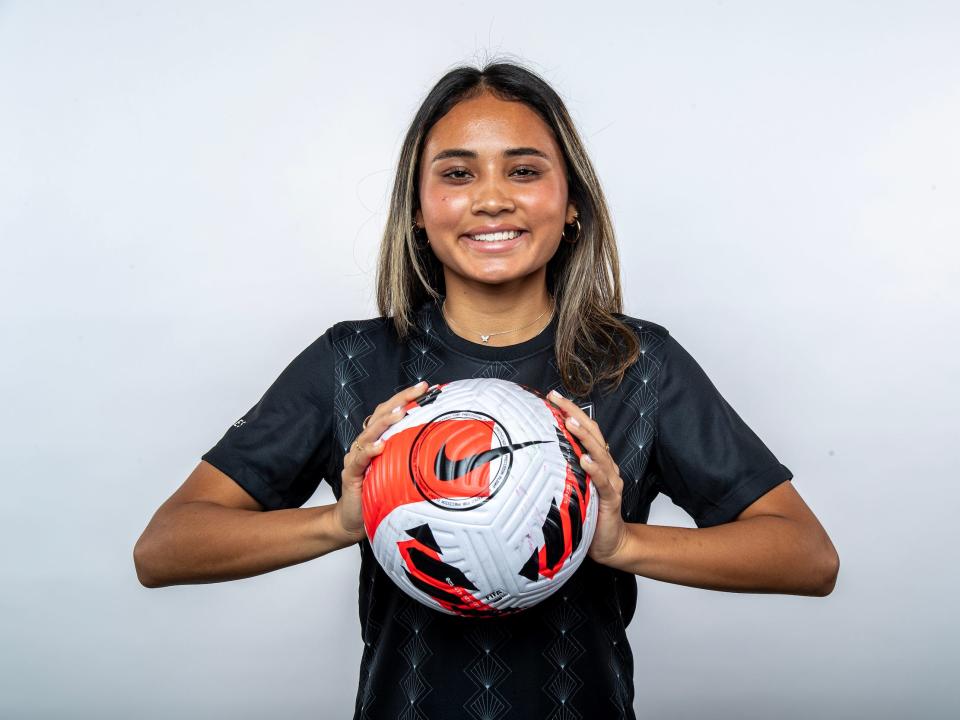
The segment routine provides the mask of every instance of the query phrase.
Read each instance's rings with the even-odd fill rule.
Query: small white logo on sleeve
[[[233,425],[233,427],[240,427],[246,423],[244,418],[239,418]]]

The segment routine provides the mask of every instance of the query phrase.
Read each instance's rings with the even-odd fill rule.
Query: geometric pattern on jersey
[[[554,637],[543,653],[546,658],[554,667],[553,675],[541,688],[555,704],[554,711],[547,717],[558,720],[571,720],[585,716],[575,709],[573,699],[576,692],[583,686],[584,682],[574,670],[574,661],[584,653],[584,646],[575,638],[575,630],[585,622],[585,615],[576,608],[575,598],[568,593],[561,597],[561,602],[555,604],[552,610],[544,618],[547,624],[554,632]]]
[[[407,342],[408,358],[400,363],[404,373],[404,382],[394,389],[398,391],[404,388],[409,387],[425,379],[433,378],[443,366],[443,362],[440,358],[442,347],[437,338],[437,330],[434,325],[434,320],[428,303],[415,314],[415,323],[421,334],[411,334]]]
[[[334,365],[334,376],[335,382],[333,402],[336,420],[336,435],[338,442],[344,453],[348,452],[350,445],[359,433],[359,423],[349,417],[358,409],[362,401],[354,387],[369,376],[361,361],[364,357],[374,352],[376,346],[368,337],[371,328],[369,323],[355,322],[346,324],[351,331],[335,341],[336,358]]]
[[[407,664],[409,670],[400,678],[400,688],[407,702],[398,716],[404,720],[419,720],[428,718],[420,711],[419,704],[433,689],[427,680],[423,670],[423,665],[433,654],[425,640],[425,631],[433,618],[430,610],[417,602],[406,602],[396,617],[399,623],[409,630],[409,634],[405,642],[400,645],[399,652]]]
[[[335,438],[344,455],[349,451],[349,446],[362,430],[362,417],[366,415],[359,392],[370,375],[364,361],[372,361],[375,356],[376,345],[370,337],[377,328],[375,322],[343,322],[348,331],[333,342],[335,353],[333,368],[334,388],[332,402],[335,415]],[[369,718],[370,707],[377,697],[373,685],[369,680],[370,664],[367,660],[372,654],[382,628],[373,618],[375,614],[369,612],[369,617],[363,628],[365,642],[360,667],[356,712],[359,718]],[[378,592],[374,591],[375,574],[370,572],[367,599],[370,607],[377,602]],[[338,499],[341,493],[341,478],[337,472],[327,479]]]
[[[612,611],[607,614],[612,620],[602,626],[603,632],[611,648],[608,658],[608,665],[614,678],[613,689],[609,699],[623,718],[631,709],[631,695],[628,679],[632,677],[632,651],[624,635],[624,626],[619,599],[619,593],[613,591],[606,599],[606,605]],[[615,574],[612,581],[615,587],[619,579]]]
[[[480,367],[473,377],[478,378],[493,378],[507,380],[512,380],[517,376],[518,372],[517,368],[509,362],[501,361],[492,361]]]
[[[377,695],[370,680],[370,658],[372,654],[371,644],[368,640],[364,646],[360,667],[358,689],[355,707],[355,716],[360,720],[371,720],[373,716],[370,714],[371,706],[377,698]]]
[[[360,678],[358,688],[358,693],[356,701],[356,716],[362,720],[371,720],[370,707],[376,699],[376,694],[373,689],[372,685],[369,681],[369,660],[367,656],[370,648],[369,643],[364,646],[364,654],[361,660]]]
[[[497,655],[496,650],[508,637],[507,632],[494,624],[487,623],[467,633],[466,638],[477,651],[477,655],[467,666],[463,672],[477,685],[477,692],[462,705],[469,715],[478,720],[498,720],[511,709],[511,704],[497,689],[497,685],[501,683],[511,672],[505,661]]]
[[[366,616],[361,618],[361,638],[364,643],[359,672],[359,679],[355,713],[356,720],[372,720],[371,707],[377,699],[377,694],[370,676],[373,661],[378,651],[382,626],[376,619],[379,615],[382,591],[376,587],[377,574],[381,572],[377,563],[368,560],[373,554],[368,542],[365,540],[360,543],[361,555],[360,584],[360,597],[366,599],[366,603],[362,603],[361,607],[365,606]]]
[[[407,382],[396,390],[400,390],[420,382],[425,378],[433,377],[442,364],[437,358],[435,350],[435,341],[428,336],[413,339],[410,343],[412,357],[402,363]]]
[[[617,462],[624,482],[622,496],[623,517],[627,521],[638,521],[636,514],[642,509],[642,501],[649,483],[642,484],[648,459],[655,439],[658,403],[657,381],[664,362],[659,353],[663,340],[660,335],[644,327],[642,323],[627,319],[628,324],[635,327],[640,347],[639,359],[627,370],[623,385],[624,394],[622,402],[634,410],[632,421],[627,421],[623,430],[623,441],[618,448]]]

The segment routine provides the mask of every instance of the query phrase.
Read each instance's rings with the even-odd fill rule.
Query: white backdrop
[[[733,406],[795,475],[795,486],[824,523],[842,556],[839,583],[828,598],[716,593],[640,579],[639,611],[629,629],[636,663],[636,708],[640,718],[947,718],[958,711],[956,468],[960,251],[960,8],[951,2],[488,2],[481,5],[449,1],[424,3],[0,2],[0,313],[3,491],[0,507],[0,717],[38,718],[347,718],[352,712],[360,655],[355,549],[241,582],[147,590],[137,583],[130,553],[149,516],[297,353],[337,320],[371,317],[374,262],[394,165],[405,128],[426,91],[451,65],[510,52],[542,73],[568,101],[607,191],[620,240],[629,314],[663,324],[690,350]],[[692,526],[691,519],[660,497],[650,522]],[[333,500],[324,488],[310,504]]]

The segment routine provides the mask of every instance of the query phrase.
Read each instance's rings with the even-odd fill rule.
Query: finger
[[[396,394],[386,401],[377,406],[377,410],[371,417],[366,429],[361,432],[344,458],[344,473],[348,472],[353,477],[359,477],[363,475],[373,457],[380,454],[384,446],[381,437],[390,426],[405,416],[407,408],[413,400],[423,395],[429,386],[425,380]]]
[[[426,381],[422,381],[414,385],[404,389],[375,407],[373,415],[389,412],[398,405],[403,406],[407,404],[421,395],[428,389],[429,385]]]
[[[611,463],[597,462],[590,453],[584,453],[580,459],[581,465],[589,475],[592,483],[601,498],[608,503],[620,501],[622,497],[623,483],[622,478],[610,467]]]
[[[580,427],[572,426],[571,418],[567,418],[568,428],[578,439],[584,451],[581,455],[580,460],[581,465],[592,475],[599,470],[606,474],[616,473],[612,459],[605,449],[605,444],[598,442],[592,434]]]
[[[586,415],[586,413],[573,402],[563,396],[554,389],[548,394],[548,398],[559,408],[566,413],[567,416],[565,420],[568,427],[577,428],[582,428],[599,443],[600,447],[605,449],[606,443],[601,432],[598,424]]]
[[[598,428],[594,422],[591,426],[586,426],[580,422],[576,415],[570,414],[565,417],[565,426],[579,441],[586,455],[585,462],[601,465],[605,471],[619,477],[619,468],[614,461],[608,449],[607,444],[599,430],[594,433],[593,428]]]
[[[565,397],[556,390],[551,390],[547,397],[556,405],[568,415],[571,415],[577,418],[580,424],[599,435],[599,425],[594,421],[573,401]]]
[[[379,440],[363,443],[358,439],[352,446],[350,452],[344,457],[344,466],[343,475],[355,478],[363,476],[373,457],[381,453],[384,446],[384,442]]]
[[[358,441],[362,443],[375,441],[393,424],[404,416],[414,400],[422,396],[428,388],[428,383],[423,381],[396,394],[386,401],[380,404],[371,416],[366,428],[358,437]]]

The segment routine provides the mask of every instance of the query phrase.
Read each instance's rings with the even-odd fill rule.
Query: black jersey
[[[625,632],[636,608],[636,577],[587,559],[558,592],[532,608],[504,618],[472,619],[450,616],[422,605],[399,589],[380,568],[367,541],[360,542],[359,610],[363,650],[354,718],[402,718],[510,720],[549,718],[634,718],[633,654]],[[553,350],[557,319],[533,339],[503,348],[470,342],[450,332],[435,302],[427,302],[415,315],[415,332],[400,342],[388,318],[336,323],[295,358],[260,399],[202,458],[235,480],[269,510],[302,506],[325,479],[339,498],[342,460],[374,406],[423,379],[433,384],[475,377],[505,378],[545,393],[555,388],[564,394]],[[598,422],[623,477],[622,515],[627,522],[646,522],[652,500],[662,491],[703,527],[731,521],[752,502],[792,475],[727,403],[691,355],[661,325],[621,315],[636,332],[642,354],[616,390],[573,399]]]

